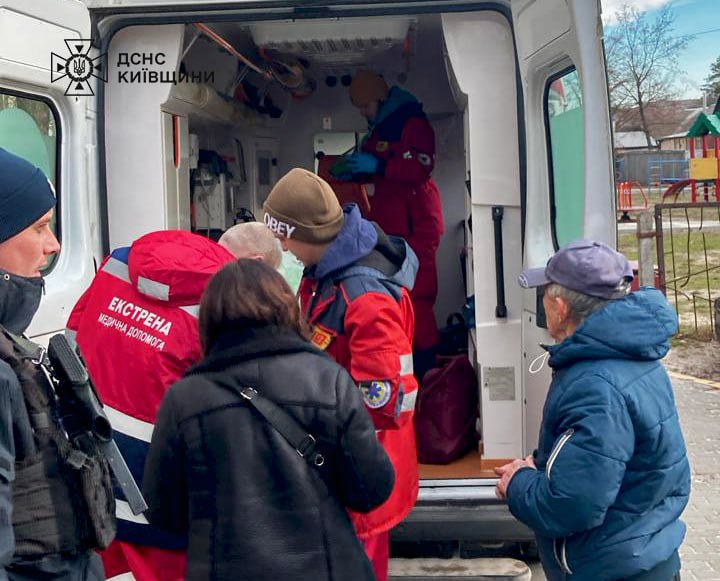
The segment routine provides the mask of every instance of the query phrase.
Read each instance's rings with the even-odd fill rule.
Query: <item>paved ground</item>
[[[681,552],[683,559],[683,581],[707,580],[720,581],[720,390],[687,380],[674,379],[675,393],[693,469],[693,488],[689,505],[683,517],[688,526],[688,532]]]
[[[715,387],[700,381],[694,381],[686,376],[673,376],[676,398],[690,456],[693,473],[692,492],[689,505],[682,517],[689,529],[681,551],[683,563],[682,581],[720,581],[720,383],[714,383]],[[538,562],[531,561],[532,581],[547,581]]]
[[[720,581],[720,390],[688,380],[674,378],[675,393],[693,469],[693,488],[689,505],[682,518],[688,526],[688,532],[681,550],[683,564],[682,581]],[[546,581],[539,564],[532,563],[532,581]]]

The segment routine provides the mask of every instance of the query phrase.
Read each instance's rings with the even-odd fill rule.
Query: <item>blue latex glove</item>
[[[362,152],[357,152],[347,157],[346,160],[347,167],[351,170],[353,174],[372,174],[376,173],[378,166],[378,159],[374,156],[368,153]]]

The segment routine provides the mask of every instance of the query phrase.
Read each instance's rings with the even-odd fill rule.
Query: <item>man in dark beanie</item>
[[[312,329],[312,342],[346,368],[361,390],[378,435],[393,463],[396,475],[394,491],[384,504],[367,514],[352,514],[355,528],[372,562],[378,581],[386,581],[389,556],[389,531],[409,513],[416,501],[418,489],[418,472],[413,417],[417,386],[413,371],[412,341],[414,329],[414,315],[409,293],[413,286],[418,264],[415,254],[404,240],[386,235],[377,225],[362,218],[356,204],[341,208],[331,187],[320,176],[296,167],[277,182],[264,204],[264,222],[281,241],[284,249],[293,253],[306,267],[299,291],[301,304]]]
[[[39,306],[43,285],[41,271],[51,254],[59,252],[60,246],[50,227],[55,201],[52,185],[41,171],[23,159],[0,148],[0,581],[33,579],[72,580],[92,580],[105,578],[96,556],[73,534],[80,519],[71,489],[78,488],[78,481],[67,479],[67,465],[63,458],[78,451],[70,444],[59,422],[51,387],[35,362],[44,359],[44,352],[21,336],[30,323]]]

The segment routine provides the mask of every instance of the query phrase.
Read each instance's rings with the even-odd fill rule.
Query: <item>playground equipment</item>
[[[678,198],[684,189],[688,186],[692,184],[692,179],[684,179],[676,182],[670,185],[665,191],[662,196],[662,202],[665,203],[667,202],[669,198],[672,198],[672,202],[676,202]]]
[[[714,184],[716,201],[720,201],[720,114],[709,114],[701,113],[688,132],[690,155],[690,174],[691,200],[694,204],[697,200],[697,186],[699,181],[703,184],[704,196],[704,201],[709,201],[709,186]],[[699,136],[702,146],[702,157],[696,154],[696,140]]]
[[[652,194],[654,190],[657,194],[661,194],[665,186],[670,186],[689,178],[688,160],[657,157],[650,157],[647,161],[647,174],[649,194]]]
[[[648,198],[641,184],[635,181],[624,181],[618,183],[617,194],[617,211],[621,214],[619,221],[625,222],[632,221],[628,213],[632,211],[642,211],[648,209]],[[633,205],[633,190],[638,190],[642,201]],[[639,202],[637,195],[635,200]]]

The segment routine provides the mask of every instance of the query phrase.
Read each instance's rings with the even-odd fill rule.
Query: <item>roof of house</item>
[[[646,148],[648,147],[645,135],[645,133],[641,131],[616,131],[614,134],[614,145],[616,149],[633,149]],[[651,137],[651,147],[657,146],[655,140]]]
[[[720,114],[709,114],[701,113],[696,119],[687,133],[687,137],[696,137],[706,135],[720,136]]]
[[[659,143],[660,142],[671,139],[683,138],[687,137],[687,133],[681,133],[683,132],[679,133],[668,135],[663,136],[658,138]]]
[[[701,99],[678,100],[662,101],[649,104],[645,110],[645,117],[647,121],[650,134],[656,140],[673,137],[684,137],[695,121],[699,114],[703,112],[703,103]],[[638,107],[624,109],[615,109],[614,116],[616,131],[627,132],[643,130]]]

